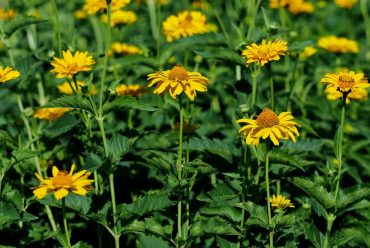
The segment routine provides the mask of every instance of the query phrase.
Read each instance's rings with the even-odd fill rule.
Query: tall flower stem
[[[55,17],[56,33],[57,37],[58,49],[59,56],[63,55],[62,54],[62,45],[61,36],[60,23],[58,13],[57,6],[55,0],[52,0],[53,9]]]
[[[268,218],[269,228],[272,228],[272,224],[271,209],[270,200],[269,202],[270,197],[269,178],[269,153],[268,148],[266,148],[265,167],[265,174],[266,192],[267,202]],[[273,242],[273,238],[274,232],[273,230],[269,230],[269,247],[272,248],[274,247]]]
[[[254,106],[256,105],[257,95],[257,78],[260,72],[260,68],[258,66],[254,65],[254,69],[253,69],[251,74],[252,82],[252,106]]]
[[[338,142],[338,151],[337,155],[338,163],[338,169],[337,182],[335,192],[335,199],[337,202],[338,193],[340,185],[341,174],[342,168],[342,153],[343,133],[345,119],[346,105],[346,98],[349,92],[346,95],[344,92],[342,102],[341,117],[339,133]]]
[[[115,248],[119,248],[120,246],[120,235],[118,234],[117,221],[117,211],[115,194],[114,181],[114,175],[115,174],[111,173],[109,175],[109,181],[111,194],[112,206],[113,218],[114,230]]]
[[[63,197],[62,202],[62,210],[63,224],[64,228],[65,236],[67,243],[67,247],[70,248],[71,246],[70,240],[70,236],[68,228],[67,220],[65,210],[65,200]]]
[[[182,148],[183,142],[183,122],[184,110],[182,104],[181,98],[179,98],[179,109],[180,121],[179,140],[178,159],[177,164],[177,168],[178,180],[181,181],[182,179],[182,158],[183,146]],[[182,198],[181,191],[178,196],[177,215],[177,237],[180,241],[182,238]]]
[[[247,158],[247,154],[248,148],[246,144],[244,144],[243,153],[243,162],[241,168],[242,185],[241,196],[241,201],[243,204],[243,206],[244,206],[245,202],[246,186],[247,175],[246,174]],[[245,215],[245,211],[244,207],[242,209],[241,217],[240,228],[242,235],[241,234],[238,238],[237,248],[241,248],[241,244],[244,238],[244,229]],[[248,177],[249,175],[249,171],[250,167],[248,167]]]
[[[186,198],[187,196],[185,209],[186,213],[186,228],[187,232],[184,234],[184,238],[186,239],[188,235],[188,232],[190,228],[190,194],[192,189],[192,185],[190,185],[187,187],[186,194]],[[190,153],[190,146],[189,137],[186,142],[186,150],[185,161],[185,165],[187,166],[189,165]]]

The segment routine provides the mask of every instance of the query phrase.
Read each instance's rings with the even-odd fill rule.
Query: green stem
[[[186,212],[186,228],[187,232],[190,230],[190,194],[192,186],[193,185],[189,185],[187,189],[187,197],[185,210]],[[186,146],[186,159],[185,163],[186,167],[189,165],[190,151],[190,144],[189,139],[187,139]],[[189,233],[185,233],[185,241],[187,238],[188,234]]]
[[[179,99],[179,103],[180,107],[179,111],[180,119],[179,141],[178,159],[177,164],[177,168],[178,180],[181,181],[182,179],[182,159],[183,131],[183,120],[184,110],[182,106],[182,102],[180,97]],[[181,219],[182,215],[182,196],[180,192],[178,198],[177,212],[178,210],[177,217],[177,237],[180,241],[182,238],[182,223]]]
[[[266,149],[265,167],[265,174],[266,190],[267,204],[268,214],[268,218],[269,228],[271,229],[272,227],[272,226],[271,207],[269,199],[270,199],[270,195],[269,180],[269,152],[267,148]],[[269,230],[269,247],[272,248],[274,247],[273,243],[273,239],[274,231],[272,230]]]
[[[252,106],[254,106],[256,105],[257,95],[257,78],[260,72],[260,68],[256,68],[255,64],[254,66],[254,70],[253,68],[251,75],[252,79]]]
[[[98,179],[98,175],[97,171],[94,171],[94,182],[95,188],[94,186],[96,196],[98,193],[99,195],[99,186]]]
[[[272,73],[272,68],[271,63],[268,63],[268,72],[270,87],[270,96],[271,100],[270,98],[271,104],[271,110],[274,111],[275,103],[274,89],[274,85]]]
[[[62,54],[62,49],[61,34],[59,18],[58,13],[57,6],[55,0],[52,0],[53,9],[55,17],[56,29],[58,44],[58,48],[59,58]]]
[[[247,146],[248,145],[244,144],[243,153],[243,162],[241,170],[241,175],[243,182],[242,180],[241,200],[244,207],[245,201],[246,187],[246,183],[247,177],[245,171],[246,171],[247,163]],[[245,214],[245,210],[243,206],[242,210],[240,226],[240,230],[241,234],[238,238],[237,248],[241,248],[241,244],[244,239],[244,230]],[[249,171],[249,166],[248,169]]]
[[[118,248],[120,247],[120,235],[118,234],[117,219],[117,211],[115,194],[114,181],[114,175],[115,174],[111,173],[109,175],[109,180],[111,196],[112,204],[113,217],[114,231],[115,247]]]
[[[63,198],[62,201],[62,210],[63,224],[64,228],[65,236],[67,243],[67,247],[69,248],[71,247],[70,236],[68,228],[67,220],[65,210],[65,198]]]
[[[338,169],[337,182],[335,192],[335,200],[337,201],[338,194],[340,185],[341,174],[342,168],[342,151],[343,133],[345,119],[346,103],[346,95],[344,95],[343,98],[341,113],[341,117],[339,134],[338,147]]]
[[[367,0],[361,0],[360,5],[362,15],[364,19],[364,25],[366,28],[366,51],[365,56],[367,61],[369,61],[370,59],[370,19],[368,11],[369,9]]]

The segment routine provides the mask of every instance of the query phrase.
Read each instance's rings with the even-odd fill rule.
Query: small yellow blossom
[[[110,56],[112,54],[118,54],[123,56],[127,55],[138,54],[142,54],[143,52],[139,47],[123,43],[116,42],[111,45],[111,48],[109,52]]]
[[[19,71],[12,69],[14,68],[9,67],[3,68],[1,65],[0,68],[0,84],[3,83],[4,83],[10,80],[18,78],[20,75]]]
[[[74,82],[68,83],[70,82],[65,82],[57,86],[58,89],[60,93],[68,95],[72,95],[73,93],[77,91],[77,93],[81,94],[81,88],[85,86],[86,84],[85,82],[81,81],[77,81],[77,89],[76,91],[76,86]],[[90,95],[94,95],[97,93],[95,85],[92,85],[91,89],[89,92]],[[72,89],[71,87],[72,85]]]
[[[308,58],[312,56],[317,53],[317,49],[315,47],[311,46],[306,46],[303,51],[299,54],[299,59],[303,60]]]
[[[206,10],[210,9],[210,4],[208,2],[202,1],[193,1],[191,4],[193,8],[196,8]]]
[[[321,82],[327,84],[329,88],[330,87],[334,88],[338,91],[344,94],[349,94],[347,93],[353,92],[358,93],[358,89],[365,89],[369,87],[370,87],[370,85],[367,80],[367,79],[363,73],[357,73],[353,71],[347,71],[349,72],[345,72],[329,73],[325,74],[321,81]]]
[[[33,193],[38,199],[42,199],[49,193],[54,192],[54,197],[58,200],[60,200],[67,196],[71,192],[80,195],[85,196],[92,188],[91,183],[95,181],[87,178],[92,174],[86,170],[83,170],[76,173],[73,173],[75,169],[75,164],[72,164],[71,168],[69,172],[60,170],[55,166],[53,166],[52,171],[52,178],[42,178],[42,176],[36,173],[36,178],[40,181],[41,185],[37,186],[33,191]]]
[[[176,96],[184,92],[189,98],[192,102],[194,100],[196,95],[196,91],[204,92],[208,90],[207,89],[208,79],[197,72],[188,72],[185,68],[180,65],[175,65],[171,70],[161,71],[156,72],[148,75],[148,80],[150,80],[148,87],[150,87],[156,84],[156,88],[153,93],[156,94],[164,94],[168,91],[173,99],[176,99]]]
[[[11,9],[7,10],[7,11],[1,8],[0,9],[0,20],[10,20],[15,18],[16,17],[16,13],[15,13],[14,9]]]
[[[368,99],[368,92],[366,89],[362,88],[352,89],[351,92],[347,95],[346,100],[347,105],[349,103],[351,99],[361,101]],[[326,87],[324,91],[327,95],[327,99],[330,100],[337,100],[342,98],[343,95],[344,94],[339,91],[338,91],[337,87]]]
[[[94,14],[98,12],[105,11],[107,8],[107,4],[106,0],[85,0],[85,3],[83,9],[89,14]],[[130,0],[112,0],[111,3],[111,10],[114,11],[118,10],[124,7],[132,1]]]
[[[86,19],[88,15],[86,11],[84,10],[78,10],[74,12],[74,17],[78,19]]]
[[[200,12],[196,11],[184,11],[176,15],[172,15],[167,18],[163,23],[163,31],[165,36],[168,42],[172,42],[174,40],[184,37],[186,37],[204,33],[211,32],[210,28],[207,24],[207,17]]]
[[[43,119],[49,120],[52,121],[59,119],[61,117],[67,112],[73,110],[70,108],[40,108],[36,109],[33,115],[34,118]]]
[[[115,91],[118,96],[133,96],[135,97],[140,96],[146,93],[147,93],[147,88],[144,86],[137,84],[131,85],[121,84],[115,88]]]
[[[340,7],[343,8],[351,9],[358,1],[359,0],[334,0],[335,4]]]
[[[312,13],[314,10],[314,5],[311,3],[304,0],[270,0],[269,3],[269,7],[274,9],[275,8],[287,8],[289,12],[295,15],[303,13]]]
[[[290,207],[288,208],[292,208],[296,207],[291,203],[291,201],[284,196],[282,195],[276,195],[278,196],[273,195],[272,198],[269,199],[270,202],[272,207],[274,207],[278,209],[284,209]]]
[[[52,63],[51,61],[51,65],[55,68],[50,71],[57,76],[57,78],[71,77],[83,71],[88,71],[92,70],[92,65],[96,63],[95,62],[92,57],[88,55],[88,52],[81,52],[77,51],[73,56],[69,49],[68,51],[63,51],[63,58],[58,58],[54,57]]]
[[[118,25],[122,25],[131,24],[137,21],[137,15],[132,11],[117,10],[117,11],[112,12],[111,17],[111,26],[113,27]],[[102,15],[102,21],[105,23],[107,23],[107,15],[103,14],[105,15]]]
[[[358,43],[354,40],[348,39],[346,38],[338,37],[331,35],[332,36],[327,36],[323,37],[318,40],[318,46],[330,52],[339,53],[358,53],[359,51],[359,47]]]
[[[266,42],[266,41],[267,40],[263,39],[261,44],[257,45],[256,43],[252,43],[251,45],[246,47],[246,49],[242,51],[242,56],[247,58],[247,64],[250,64],[255,62],[260,65],[263,66],[267,63],[274,60],[280,60],[280,55],[284,55],[288,48],[287,46],[287,42],[281,41],[277,39],[274,42],[270,41]]]

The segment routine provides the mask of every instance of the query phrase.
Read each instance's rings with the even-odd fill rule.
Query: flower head
[[[76,92],[80,94],[82,93],[81,90],[86,84],[85,82],[81,81],[77,81],[77,90],[74,82],[70,83],[69,82],[65,82],[57,86],[58,89],[60,93],[68,95],[73,95],[75,91]],[[89,94],[94,95],[97,93],[96,90],[95,85],[92,85],[92,87],[90,91],[89,90]]]
[[[274,196],[270,197],[269,202],[270,202],[272,207],[274,207],[278,209],[284,209],[290,207],[288,208],[292,208],[296,207],[291,203],[291,201],[284,196],[278,194],[277,196],[273,195]]]
[[[74,17],[78,19],[86,19],[87,17],[87,12],[84,10],[76,10],[74,13]]]
[[[278,60],[280,59],[280,55],[284,55],[288,48],[287,46],[287,42],[281,41],[277,39],[274,42],[270,41],[266,42],[266,40],[262,40],[262,43],[258,45],[256,43],[252,43],[249,47],[248,45],[244,51],[243,49],[242,56],[243,56],[247,58],[247,64],[250,64],[255,62],[260,65],[263,66],[267,63],[274,60]]]
[[[140,96],[146,93],[147,91],[146,87],[143,86],[138,84],[130,85],[121,84],[115,88],[115,91],[118,96],[133,96],[135,97]]]
[[[85,0],[85,3],[83,9],[89,14],[94,14],[101,11],[105,11],[107,8],[107,4],[106,0]],[[111,7],[112,11],[115,11],[120,9],[124,7],[132,1],[130,0],[112,0],[111,3]]]
[[[289,12],[295,15],[303,13],[310,13],[314,11],[314,7],[313,4],[304,0],[270,0],[269,3],[269,7],[272,8],[287,8]]]
[[[16,13],[15,13],[14,9],[11,9],[7,10],[7,11],[2,8],[0,8],[0,20],[10,20],[15,18],[16,17]]]
[[[353,71],[347,71],[349,72],[345,72],[329,73],[325,74],[321,81],[322,83],[326,83],[329,87],[333,87],[338,91],[344,94],[348,94],[352,91],[356,92],[360,88],[364,89],[370,86],[370,85],[365,77],[366,76],[362,73],[357,73]]]
[[[317,49],[315,47],[311,46],[306,46],[303,50],[299,55],[299,59],[304,60],[312,56],[317,53]]]
[[[368,97],[368,92],[366,89],[362,88],[352,89],[351,92],[347,95],[346,100],[347,105],[349,103],[351,99],[361,101],[366,100]],[[337,90],[337,87],[326,87],[324,91],[327,95],[327,99],[330,100],[337,100],[342,98],[344,94]]]
[[[334,1],[336,5],[342,8],[352,9],[351,8],[359,1],[357,0],[336,0]]]
[[[109,54],[118,54],[123,56],[127,55],[138,54],[142,54],[143,52],[139,47],[123,43],[116,42],[111,45],[111,50],[110,48]]]
[[[85,196],[92,187],[90,184],[95,180],[86,179],[92,174],[86,170],[81,171],[76,173],[73,173],[75,169],[75,164],[72,164],[71,168],[69,172],[65,171],[61,171],[55,166],[53,166],[52,171],[52,177],[43,179],[42,176],[36,173],[36,177],[42,183],[33,190],[33,194],[39,199],[43,198],[49,193],[54,192],[54,197],[59,200],[67,196],[71,192],[80,195]]]
[[[173,40],[178,39],[182,37],[186,37],[209,32],[212,31],[207,23],[207,17],[200,12],[196,11],[182,11],[177,16],[173,15],[169,16],[163,23],[163,31],[165,35],[168,42],[172,42]]]
[[[14,68],[9,67],[3,68],[1,65],[0,67],[0,83],[4,83],[8,81],[19,77],[20,75],[19,71],[12,69]]]
[[[59,119],[61,117],[67,112],[73,110],[70,108],[38,108],[40,109],[36,109],[33,115],[34,118],[43,119],[49,120],[52,121]]]
[[[67,77],[71,78],[74,75],[78,74],[79,72],[92,70],[92,65],[96,63],[95,62],[92,57],[88,55],[88,52],[81,52],[77,51],[73,56],[69,49],[68,51],[63,51],[63,58],[58,58],[54,57],[52,63],[51,61],[51,65],[55,68],[50,71],[58,77],[56,78],[62,78]]]
[[[119,25],[131,24],[137,21],[137,15],[132,11],[117,10],[117,11],[112,12],[111,16],[111,20],[110,20],[112,28],[113,27]],[[107,23],[107,15],[102,15],[102,21],[105,23]]]
[[[196,95],[196,91],[204,92],[207,91],[207,87],[208,79],[197,72],[188,72],[185,68],[180,65],[175,65],[171,70],[161,71],[154,73],[148,75],[148,80],[150,80],[148,87],[150,87],[156,84],[156,88],[153,93],[156,94],[163,94],[168,91],[173,99],[177,99],[175,97],[183,92],[193,101]]]
[[[266,108],[259,114],[255,120],[251,119],[244,118],[237,121],[237,123],[245,123],[247,124],[239,129],[239,133],[243,135],[246,139],[246,143],[252,145],[258,145],[261,137],[264,139],[270,138],[274,145],[279,145],[279,139],[290,139],[294,142],[296,142],[295,136],[299,135],[297,128],[298,124],[294,121],[294,117],[292,116],[290,112],[283,112],[277,115],[271,110]]]
[[[354,40],[348,39],[346,38],[338,37],[331,35],[332,36],[327,36],[323,37],[318,40],[318,46],[330,52],[339,53],[358,53],[359,51],[359,47],[358,43]]]

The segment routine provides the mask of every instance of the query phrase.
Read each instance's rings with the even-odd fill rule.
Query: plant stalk
[[[183,120],[184,110],[182,105],[181,98],[180,97],[179,103],[180,107],[179,111],[180,119],[179,142],[178,159],[177,164],[177,168],[178,180],[181,181],[182,179],[182,152],[183,146],[182,148],[183,142]],[[182,196],[180,192],[178,197],[177,214],[177,237],[180,241],[182,238]]]
[[[64,228],[65,236],[67,243],[68,246],[66,247],[70,248],[71,247],[70,236],[68,228],[67,220],[65,210],[65,198],[63,198],[62,201],[62,210],[63,224]]]
[[[268,218],[269,228],[272,228],[272,222],[271,211],[270,198],[269,179],[269,152],[267,148],[265,162],[265,174],[266,190],[267,204],[268,214]],[[269,247],[272,248],[274,247],[273,240],[274,232],[273,230],[269,230]]]
[[[341,117],[339,134],[338,149],[338,175],[336,187],[335,192],[335,199],[337,202],[341,176],[342,166],[342,152],[343,134],[344,124],[345,120],[346,104],[346,95],[344,95],[343,98],[341,113]]]

